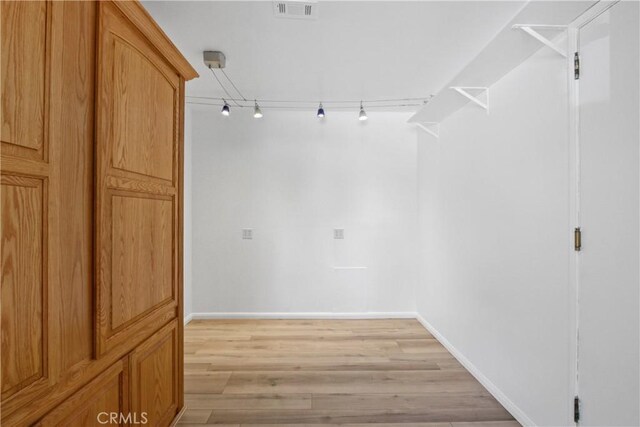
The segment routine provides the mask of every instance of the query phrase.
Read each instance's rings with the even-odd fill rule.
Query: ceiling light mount
[[[223,52],[217,51],[203,51],[203,59],[205,64],[208,68],[213,69],[220,69],[225,68],[226,64],[226,58]]]

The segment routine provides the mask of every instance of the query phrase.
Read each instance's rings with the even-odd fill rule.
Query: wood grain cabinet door
[[[39,421],[35,426],[40,427],[127,425],[133,418],[133,414],[129,412],[129,405],[128,392],[129,388],[128,379],[128,370],[126,359],[119,361],[103,372],[96,378]]]
[[[42,1],[24,2],[2,1],[0,5],[1,28],[0,113],[1,212],[0,234],[2,267],[0,307],[1,319],[1,394],[3,403],[22,394],[30,389],[39,390],[50,382],[48,343],[49,330],[47,320],[48,268],[48,201],[51,177],[48,152],[46,118],[49,112],[47,100],[49,90],[48,79],[50,34],[51,4]]]
[[[0,10],[2,21],[2,37],[0,50],[1,58],[1,72],[2,108],[0,112],[0,134],[2,142],[2,154],[37,160],[44,160],[46,156],[46,129],[48,84],[47,71],[48,66],[47,47],[50,43],[50,28],[51,5],[44,1],[2,1],[0,5]]]
[[[43,179],[32,178],[3,174],[1,178],[2,228],[2,308],[2,396],[3,400],[35,383],[45,381],[47,376],[47,361],[45,305],[46,279],[46,260],[44,245],[46,241],[46,191]]]
[[[97,189],[96,235],[97,253],[97,355],[101,355],[122,342],[137,343],[177,315],[178,284],[179,188],[181,93],[181,80],[179,74],[123,13],[112,3],[104,2],[99,5],[97,132]]]
[[[130,357],[131,371],[131,407],[132,413],[144,415],[148,420],[149,425],[160,426],[169,425],[176,415],[179,405],[179,392],[180,370],[178,346],[178,328],[177,322],[173,321],[133,351]]]

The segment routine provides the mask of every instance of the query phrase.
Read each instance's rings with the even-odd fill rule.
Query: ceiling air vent
[[[317,2],[311,1],[273,1],[275,17],[298,19],[317,19],[318,13],[318,6]]]

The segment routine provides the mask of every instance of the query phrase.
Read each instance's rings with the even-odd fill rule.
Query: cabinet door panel
[[[1,307],[2,355],[1,359],[2,371],[2,396],[3,400],[24,388],[45,377],[46,361],[45,301],[46,289],[46,267],[44,222],[46,202],[43,180],[2,174],[1,183],[1,198],[2,214],[1,219],[2,283]]]
[[[104,173],[147,182],[154,182],[174,187],[177,181],[179,100],[180,96],[180,79],[177,73],[152,45],[112,4],[105,3],[100,6],[100,19],[103,29],[98,40],[102,50],[99,59],[99,89],[103,96],[99,117],[102,121],[100,140]]]
[[[179,373],[178,348],[178,335],[177,322],[173,321],[145,342],[131,354],[132,402],[132,412],[137,413],[146,413],[150,425],[168,425],[175,416],[178,408]]]
[[[0,132],[3,153],[29,158],[42,158],[45,138],[45,113],[47,29],[47,3],[43,1],[2,1],[0,5],[0,11],[2,18],[1,69],[2,106],[0,119],[1,125]]]
[[[101,356],[120,343],[127,342],[134,344],[143,329],[158,328],[177,315],[179,260],[178,237],[179,233],[178,172],[180,157],[179,117],[182,86],[179,75],[170,64],[114,4],[105,2],[99,4],[99,19],[101,31],[99,35],[97,125],[97,232],[96,236],[98,283],[97,301],[98,313],[98,331],[97,353]]]
[[[133,46],[119,38],[114,38],[113,123],[113,141],[112,150],[113,166],[123,170],[171,181],[173,176],[173,155],[175,135],[175,100],[177,88],[158,67]],[[143,105],[147,108],[139,108]]]
[[[36,424],[38,427],[79,426],[99,426],[107,424],[112,425],[125,425],[125,419],[133,417],[128,408],[128,392],[129,388],[127,366],[124,360],[120,360],[102,373],[96,378],[60,405]],[[108,417],[112,414],[118,414],[117,423],[110,423]]]
[[[172,269],[173,229],[173,203],[171,198],[144,197],[123,193],[125,194],[114,194],[112,198],[113,226],[111,299],[112,313],[112,329],[116,329],[146,312],[155,306],[172,298],[172,289],[173,273]]]

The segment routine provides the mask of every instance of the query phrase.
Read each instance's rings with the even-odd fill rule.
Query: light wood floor
[[[386,427],[390,426],[411,427],[514,427],[519,425],[503,407],[415,320],[397,319],[375,320],[194,320],[185,329],[185,397],[186,411],[180,421],[181,426],[211,424],[231,426],[327,426],[332,425]]]

